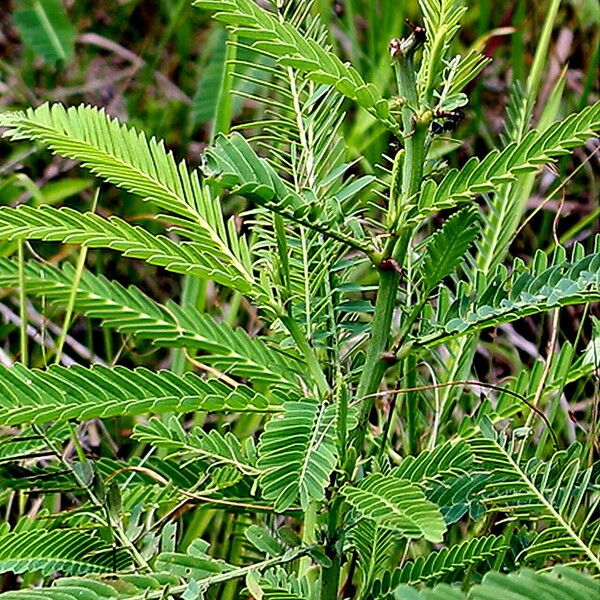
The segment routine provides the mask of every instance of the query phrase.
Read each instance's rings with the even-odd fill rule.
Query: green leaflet
[[[65,63],[70,61],[73,54],[76,31],[68,16],[61,0],[20,0],[13,16],[25,45],[29,46],[47,62],[55,62],[59,60]]]

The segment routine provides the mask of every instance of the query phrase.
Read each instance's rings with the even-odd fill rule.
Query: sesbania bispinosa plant
[[[31,364],[25,337],[18,365],[0,367],[0,421],[8,436],[0,449],[3,484],[22,498],[65,496],[36,517],[0,526],[0,567],[23,576],[22,590],[0,594],[0,599],[264,599],[591,598],[598,592],[600,525],[593,439],[566,437],[558,405],[567,385],[587,382],[598,367],[593,348],[582,354],[569,342],[503,381],[481,380],[474,367],[482,331],[599,299],[599,243],[540,251],[528,262],[509,253],[538,174],[600,131],[600,103],[558,119],[562,88],[557,84],[547,105],[536,107],[557,3],[552,0],[525,86],[515,87],[500,143],[488,153],[448,166],[464,120],[469,118],[469,91],[490,60],[475,47],[457,55],[457,33],[468,6],[459,0],[419,0],[423,21],[405,24],[382,48],[378,82],[367,82],[360,68],[338,58],[329,29],[307,1],[199,0],[194,4],[228,29],[228,48],[212,139],[197,170],[177,161],[165,144],[109,117],[101,108],[54,104],[0,115],[0,123],[9,139],[38,144],[77,162],[103,182],[122,189],[157,213],[150,227],[101,210],[104,186],[90,210],[41,204],[0,207],[0,240],[18,242],[18,257],[0,259],[1,285],[16,289],[21,303],[38,302],[65,308],[65,332],[73,315],[172,352],[172,368],[160,370],[114,365],[60,365]],[[212,281],[223,306],[243,302],[249,316],[231,321],[193,302],[158,302],[136,287],[126,287],[85,267],[87,251],[108,250],[182,276],[186,293]],[[129,453],[94,457],[85,447],[90,423],[117,420],[130,426]],[[77,266],[28,259],[27,243],[37,240],[82,245]],[[260,107],[255,120],[231,128],[231,94],[242,89],[245,101]],[[386,140],[376,161],[362,153],[366,136]],[[346,125],[349,113],[355,114],[355,130]]]

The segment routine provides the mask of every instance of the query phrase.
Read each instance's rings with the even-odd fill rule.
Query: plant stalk
[[[367,349],[365,364],[357,389],[357,398],[363,398],[376,392],[387,369],[393,362],[384,355],[389,341],[400,275],[400,270],[409,242],[409,233],[405,232],[399,235],[392,244],[389,260],[381,262],[379,284],[370,340]],[[399,94],[407,101],[402,114],[406,151],[402,171],[401,197],[390,201],[400,203],[394,213],[401,215],[403,207],[418,190],[422,181],[427,131],[426,125],[414,118],[414,111],[418,101],[415,74],[411,56],[400,56],[395,65]],[[362,443],[366,423],[374,398],[362,403],[357,438]]]
[[[304,334],[295,319],[288,315],[281,315],[281,320],[289,332],[296,343],[305,360],[317,387],[320,396],[325,397],[329,391],[329,385],[322,368],[316,355],[313,348],[309,344]]]
[[[26,302],[26,281],[25,270],[24,247],[24,242],[21,238],[18,242],[18,265],[19,287],[19,304],[20,322],[20,345],[21,363],[26,366],[28,365],[28,341],[27,326],[28,320]]]

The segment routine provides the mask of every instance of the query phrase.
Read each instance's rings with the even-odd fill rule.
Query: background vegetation
[[[0,426],[0,590],[6,592],[52,581],[56,573],[75,575],[129,569],[132,561],[172,573],[178,582],[154,581],[156,592],[201,597],[193,582],[215,572],[225,575],[207,590],[207,598],[335,597],[301,582],[317,580],[319,568],[331,574],[331,531],[322,539],[307,539],[304,520],[318,517],[280,496],[263,481],[263,499],[255,502],[252,484],[265,462],[252,463],[253,444],[238,447],[224,432],[245,441],[263,432],[266,415],[240,411],[244,399],[233,399],[228,414],[176,411],[180,427],[166,417],[152,421],[117,408],[94,414],[105,375],[81,384],[74,374],[69,386],[91,387],[39,417],[11,409],[5,400],[15,393],[25,405],[36,384],[32,370],[4,374]],[[416,477],[404,458],[429,450],[419,471],[425,480],[429,463],[449,464],[446,474],[468,471],[460,443],[450,452],[443,442],[482,431],[491,435],[506,432],[513,445],[506,453],[473,441],[484,472],[504,472],[514,449],[519,463],[543,493],[531,499],[507,473],[510,490],[528,505],[515,507],[498,491],[479,497],[485,482],[454,478],[446,489],[432,485],[426,496],[442,506],[449,530],[443,546],[437,532],[423,531],[427,544],[392,538],[378,527],[349,529],[350,558],[339,580],[345,597],[383,597],[399,584],[480,583],[487,570],[513,571],[525,565],[541,571],[563,561],[593,573],[600,561],[591,550],[598,544],[596,466],[598,451],[598,353],[600,349],[597,291],[559,309],[548,300],[549,312],[521,310],[520,319],[481,318],[473,353],[459,343],[443,345],[417,365],[393,367],[381,389],[410,389],[377,396],[364,433],[372,480],[394,468]],[[201,166],[204,150],[232,127],[254,138],[254,149],[281,164],[289,151],[278,128],[255,125],[270,118],[279,90],[247,47],[226,46],[226,28],[188,1],[21,1],[0,12],[0,111],[10,111],[58,101],[68,106],[88,103],[161,140],[191,167]],[[101,365],[201,373],[210,384],[251,381],[260,395],[291,378],[284,361],[295,356],[295,336],[265,329],[265,313],[226,280],[184,277],[133,251],[131,260],[106,248],[80,248],[83,239],[57,233],[62,225],[41,211],[49,230],[24,244],[0,226],[1,361],[4,366]],[[468,8],[453,51],[476,49],[492,59],[468,86],[464,119],[430,155],[457,167],[502,145],[519,109],[518,86],[532,104],[533,123],[558,120],[599,100],[600,8],[596,0],[562,1],[549,30],[544,28],[551,3],[516,0],[478,1]],[[498,217],[497,238],[479,240],[489,251],[464,262],[458,272],[492,272],[494,264],[535,264],[539,274],[550,264],[562,264],[598,252],[599,141],[590,137],[520,189],[524,205]],[[159,213],[171,208],[139,202],[132,191],[98,183],[84,167],[27,142],[0,141],[0,203],[7,206],[68,207],[141,225],[153,235],[165,231]],[[395,84],[388,46],[391,39],[408,33],[404,20],[424,23],[417,2],[322,0],[310,9],[324,22],[324,40],[388,97]],[[348,195],[368,199],[367,187],[397,153],[395,136],[353,103],[344,104],[339,130],[346,146],[347,175],[359,183]],[[357,337],[368,331],[378,277],[367,261],[352,252],[339,255],[350,275],[336,294],[339,322]],[[572,527],[593,524],[582,559],[562,537],[545,551],[555,525],[544,522],[548,539],[534,539],[525,524],[542,518],[534,510],[541,497],[551,500]],[[131,285],[164,306],[169,317],[181,307],[195,316],[186,332],[136,320],[129,308],[116,315],[92,297],[102,288],[120,307],[147,307],[147,296],[125,290]],[[252,241],[264,217],[257,200],[240,193],[223,196],[223,210]],[[215,321],[242,328],[251,335],[268,333],[280,350],[247,364],[230,350],[246,358],[263,351],[242,335],[226,340],[210,329]],[[197,492],[214,457],[226,457],[245,477],[240,481],[225,469],[211,475],[220,494]],[[282,554],[292,567],[243,572],[244,577],[228,580],[227,571]],[[442,205],[415,239],[414,250],[454,214]],[[534,98],[527,97],[535,53],[551,30]],[[215,433],[213,454],[183,433],[193,426]],[[317,324],[308,338],[323,356],[328,352],[331,332]],[[444,569],[417,559],[465,540],[470,546],[437,559]],[[357,382],[365,357],[349,352],[348,382]],[[140,380],[123,378],[122,388],[165,385],[144,372]],[[70,292],[84,262],[88,269],[80,288],[91,292],[83,299]],[[337,374],[327,353],[327,377],[334,390]],[[280,514],[270,515],[263,500],[279,502]],[[503,281],[489,278],[488,299]],[[182,349],[181,336],[204,340]],[[476,226],[463,212],[458,229]],[[40,217],[24,212],[23,229]],[[432,384],[464,380],[464,384],[435,388]],[[217,568],[206,552],[228,564]],[[430,260],[442,263],[446,249]],[[360,512],[360,499],[347,502]],[[460,365],[461,352],[472,362]],[[301,549],[311,542],[311,557]]]

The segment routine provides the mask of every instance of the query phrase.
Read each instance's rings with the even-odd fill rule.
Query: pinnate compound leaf
[[[75,575],[98,572],[112,572],[116,561],[118,568],[127,568],[131,562],[129,557],[120,550],[114,556],[113,548],[99,537],[81,531],[57,529],[51,530],[35,528],[28,531],[12,531],[0,536],[0,573],[12,572],[16,574],[39,571],[44,577],[59,572],[69,575]]]
[[[472,451],[467,442],[461,441],[457,442],[447,442],[438,446],[434,449],[422,451],[418,455],[405,457],[398,466],[394,467],[390,473],[391,476],[410,481],[414,483],[423,484],[445,478],[462,475],[472,467],[473,461]]]
[[[575,244],[569,258],[564,248],[559,247],[550,258],[543,251],[538,251],[528,266],[520,258],[514,261],[511,272],[502,264],[489,276],[479,275],[473,285],[461,282],[453,298],[445,286],[440,286],[440,297],[444,300],[438,300],[437,316],[422,324],[428,328],[432,323],[437,332],[424,332],[417,343],[425,345],[436,345],[454,337],[465,335],[489,327],[496,326],[559,307],[575,304],[584,304],[600,300],[600,237],[596,239],[594,252],[586,255],[582,246]]]
[[[280,177],[268,161],[258,156],[245,138],[235,132],[227,136],[219,135],[212,146],[207,149],[204,158],[204,172],[207,177],[236,194],[246,197],[270,210],[319,232],[356,247],[369,251],[369,245],[355,236],[333,224],[323,208],[323,202],[313,195],[298,193]],[[373,179],[369,177],[363,177],[349,184],[343,193],[337,192],[341,199],[350,197],[371,183]]]
[[[117,251],[130,258],[137,258],[175,273],[197,275],[247,294],[258,289],[246,271],[242,272],[232,265],[226,256],[211,244],[203,241],[187,241],[178,243],[163,235],[154,235],[140,226],[134,226],[116,216],[104,218],[97,214],[89,212],[82,213],[67,207],[57,208],[46,205],[38,207],[22,205],[15,207],[0,206],[0,240],[34,239],[79,244],[92,248],[105,248]]]
[[[253,475],[258,474],[258,470],[254,467],[251,460],[245,454],[241,443],[230,431],[223,435],[215,429],[208,432],[199,427],[195,427],[187,433],[176,418],[172,417],[167,423],[155,417],[145,424],[138,424],[134,429],[132,437],[144,443],[149,443],[157,448],[163,449],[183,460],[196,459],[206,460],[213,465],[222,465],[233,466],[244,474]]]
[[[363,518],[373,520],[381,527],[396,531],[402,536],[413,539],[423,538],[434,543],[438,543],[442,541],[446,526],[442,515],[438,507],[427,499],[420,488],[407,480],[397,478],[378,473],[371,473],[356,486],[346,485],[341,491],[350,505],[357,510],[358,514]]]
[[[422,265],[423,269],[422,275],[424,288],[429,291],[450,274],[462,263],[465,254],[476,239],[479,232],[477,210],[467,209],[456,213],[445,222],[442,228],[432,235],[426,244]]]
[[[492,535],[463,541],[451,547],[432,552],[407,562],[401,567],[390,573],[386,573],[374,586],[374,590],[377,597],[386,598],[388,594],[392,594],[394,589],[403,583],[411,585],[434,582],[442,577],[447,578],[451,575],[459,576],[469,567],[495,557],[500,551],[506,547],[506,541],[501,537]]]
[[[553,600],[586,600],[597,597],[600,593],[600,582],[571,568],[559,565],[555,567],[549,572],[538,573],[529,569],[523,569],[517,572],[505,574],[492,571],[486,574],[481,583],[474,586],[467,592],[463,592],[460,588],[446,584],[440,584],[432,588],[424,588],[420,590],[407,586],[398,587],[394,596],[395,600],[530,600],[534,599]]]
[[[201,184],[197,171],[190,172],[184,161],[177,163],[172,153],[160,142],[107,116],[103,110],[83,105],[66,109],[61,104],[45,105],[22,112],[0,113],[0,125],[7,128],[5,135],[12,139],[38,140],[57,154],[79,161],[97,176],[142,198],[173,215],[173,221],[193,231],[193,239],[205,255],[204,262],[209,263],[214,273],[225,275],[225,280],[238,279],[245,282],[244,294],[252,287],[253,279],[246,240],[225,226],[222,213],[218,204]]]
[[[276,15],[261,8],[252,0],[195,0],[194,6],[212,11],[216,20],[221,21],[243,38],[254,41],[254,47],[263,52],[269,53],[277,59],[280,65],[292,68],[305,73],[308,78],[317,83],[331,85],[341,94],[351,99],[374,116],[394,133],[399,133],[398,124],[390,114],[388,101],[381,96],[376,86],[365,81],[357,70],[348,63],[342,62],[338,56],[309,36],[305,35],[290,23],[280,20]]]
[[[439,183],[430,178],[422,187],[417,199],[415,209],[406,223],[420,223],[424,218],[441,210],[452,208],[461,203],[472,201],[478,194],[494,192],[500,185],[514,181],[520,175],[537,171],[541,166],[552,163],[559,157],[566,154],[600,131],[600,101],[578,112],[572,114],[542,131],[532,130],[521,141],[512,143],[501,150],[493,150],[483,160],[473,156],[461,169],[450,169]]]
[[[0,367],[0,420],[4,425],[39,424],[55,420],[64,421],[72,419],[81,420],[148,413],[207,411],[260,412],[281,411],[281,406],[245,386],[233,388],[217,380],[206,381],[191,372],[180,377],[169,371],[153,372],[143,368],[131,369],[119,366],[111,368],[97,365],[90,368],[74,366],[68,368],[53,366],[45,370],[29,369],[17,364],[12,367]]]
[[[262,472],[260,479],[263,497],[269,500],[274,500],[276,510],[283,511],[290,507],[299,499],[302,507],[306,508],[309,502],[322,500],[331,473],[336,464],[337,454],[335,439],[335,414],[332,405],[323,405],[310,401],[289,401],[284,404],[284,413],[271,419],[267,424],[258,444],[258,467]]]

